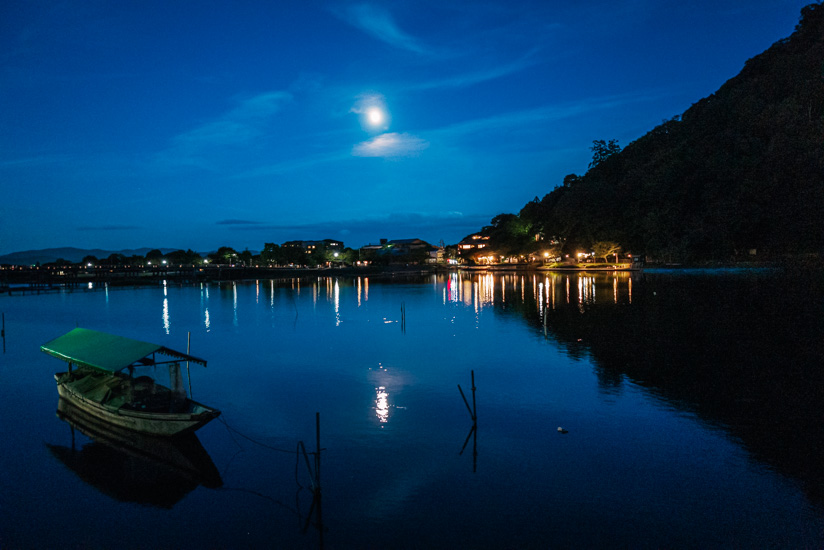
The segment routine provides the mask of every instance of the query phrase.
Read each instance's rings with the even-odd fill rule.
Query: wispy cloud
[[[316,169],[322,165],[351,159],[351,155],[345,151],[341,151],[307,156],[260,166],[255,168],[234,174],[229,178],[234,179],[245,179],[276,175],[302,171],[309,169]]]
[[[141,229],[142,228],[138,226],[128,225],[102,225],[100,226],[80,226],[76,228],[79,231],[129,231]]]
[[[415,156],[419,154],[429,146],[429,142],[423,139],[407,133],[396,133],[392,132],[379,135],[374,138],[360,143],[355,146],[352,151],[353,156],[366,157],[376,157],[391,158]]]
[[[458,88],[470,86],[499,78],[522,71],[538,63],[540,60],[533,56],[536,52],[535,49],[522,57],[512,62],[472,72],[468,72],[446,78],[424,82],[412,85],[407,89],[412,90],[425,90],[443,88]]]
[[[229,228],[238,231],[249,232],[260,231],[269,239],[291,240],[297,238],[338,238],[345,241],[347,245],[357,247],[368,242],[376,242],[381,238],[421,238],[435,245],[442,238],[458,239],[489,223],[492,215],[484,214],[468,214],[458,211],[443,211],[441,212],[399,212],[341,220],[332,220],[293,224],[236,225]]]
[[[22,167],[26,168],[36,166],[45,165],[49,165],[57,163],[64,163],[73,160],[71,156],[64,154],[56,154],[54,155],[49,155],[31,156],[14,159],[0,159],[0,168],[7,168]]]
[[[626,94],[594,98],[589,98],[577,101],[545,106],[537,108],[510,112],[494,116],[460,122],[429,132],[430,135],[473,135],[483,131],[498,130],[515,126],[530,128],[536,124],[549,122],[583,115],[588,113],[622,107],[629,104],[640,103],[657,99],[666,94],[662,92],[651,91],[638,94]]]
[[[373,108],[386,109],[386,99],[382,94],[374,92],[366,92],[360,94],[356,97],[355,102],[348,112],[359,114],[364,114]]]
[[[430,54],[430,49],[423,44],[420,40],[403,31],[396,23],[390,13],[381,7],[369,4],[357,4],[350,6],[340,13],[344,20],[375,38],[393,47],[419,54]]]
[[[175,136],[169,149],[159,154],[156,159],[162,163],[174,165],[199,165],[205,167],[209,164],[209,154],[217,148],[243,146],[264,134],[273,116],[279,112],[285,104],[292,100],[292,94],[284,91],[271,91],[254,96],[241,101],[233,108],[211,120]]]
[[[260,135],[263,125],[270,120],[273,115],[280,111],[283,105],[292,99],[291,93],[280,91],[275,91],[261,94],[243,101],[235,107],[214,120],[203,124],[179,135],[174,138],[176,145],[186,148],[198,148],[204,146],[237,144],[246,142]]]
[[[259,225],[263,222],[249,220],[235,219],[228,219],[224,220],[221,220],[215,223],[218,225]]]

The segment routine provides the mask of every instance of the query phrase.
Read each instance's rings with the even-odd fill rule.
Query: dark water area
[[[824,505],[824,470],[821,466],[824,438],[814,435],[822,432],[824,385],[824,304],[821,274],[805,273],[786,280],[772,271],[717,271],[653,272],[634,278],[639,282],[631,307],[615,307],[593,302],[577,313],[568,308],[546,313],[548,329],[574,354],[583,347],[595,360],[595,371],[603,388],[617,390],[626,379],[682,409],[696,412],[705,423],[723,428],[747,449],[756,459],[802,481],[805,492],[817,505]]]
[[[690,548],[770,547],[819,548],[824,546],[824,373],[824,280],[821,274],[765,270],[721,270],[594,274],[454,273],[386,280],[329,277],[135,289],[96,288],[37,295],[0,297],[5,324],[4,354],[0,355],[0,432],[5,448],[0,460],[0,548],[579,548],[583,547]],[[192,354],[207,359],[209,367],[191,366],[192,397],[224,412],[190,438],[169,442],[116,431],[59,402],[52,374],[65,365],[39,351],[39,346],[79,325],[184,350],[191,332]],[[322,515],[311,490],[312,476],[299,447],[315,452],[317,414],[320,420]],[[476,429],[458,386],[472,405],[472,373],[477,405]]]

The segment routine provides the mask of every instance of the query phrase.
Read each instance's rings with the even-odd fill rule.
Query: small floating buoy
[[[568,430],[564,429],[564,428],[559,426],[557,429],[558,432],[562,434],[564,434],[568,433]]]

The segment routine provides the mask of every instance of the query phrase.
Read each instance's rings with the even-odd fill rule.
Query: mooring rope
[[[255,444],[273,451],[284,453],[292,454],[298,452],[295,450],[287,450],[274,447],[261,442],[251,437],[246,435],[234,428],[230,426],[222,416],[217,418],[225,425],[227,429],[231,435],[232,432]],[[236,445],[238,443],[235,441]]]
[[[274,504],[283,508],[298,516],[302,522],[303,515],[300,510],[299,496],[304,487],[299,480],[299,467],[301,454],[303,455],[310,478],[311,492],[313,496],[313,500],[304,530],[309,526],[316,501],[320,494],[317,480],[312,480],[316,474],[309,462],[308,455],[317,453],[308,453],[302,441],[297,442],[295,450],[288,450],[275,447],[261,442],[235,429],[222,416],[218,418],[223,423],[233,441],[237,445],[239,450],[230,460],[224,470],[224,474],[236,457],[245,450],[235,438],[235,434],[257,445],[276,452],[291,454],[295,454],[296,459],[295,468],[295,481],[298,488],[295,496],[297,504],[294,508],[272,497],[260,492],[249,489],[228,487],[221,487],[220,490],[241,492],[251,494],[268,500]]]

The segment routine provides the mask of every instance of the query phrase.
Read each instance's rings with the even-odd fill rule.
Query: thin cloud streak
[[[80,226],[76,228],[79,231],[127,231],[138,230],[142,228],[140,226],[126,225],[103,225],[101,226]]]
[[[227,219],[216,222],[216,225],[259,225],[263,222],[249,220],[233,219]]]
[[[255,178],[265,176],[280,175],[317,167],[323,164],[347,160],[351,158],[350,153],[345,153],[335,152],[336,153],[314,155],[308,156],[303,158],[285,161],[279,163],[266,165],[231,176],[231,179],[240,179]]]
[[[174,138],[175,144],[182,147],[198,149],[205,146],[215,146],[237,144],[246,142],[259,135],[262,131],[261,127],[271,119],[293,96],[287,92],[275,91],[261,94],[243,101],[239,105],[215,120],[183,133]]]
[[[355,228],[359,229],[368,228],[376,224],[420,225],[424,227],[437,224],[438,226],[449,225],[462,225],[468,222],[475,224],[480,222],[485,224],[490,218],[486,215],[468,215],[458,211],[424,213],[422,212],[395,212],[390,214],[370,216],[338,221],[329,221],[295,224],[268,224],[261,222],[249,222],[239,223],[231,229],[244,230],[305,230],[315,228],[331,229],[337,231],[343,228]],[[219,224],[224,222],[215,222]]]
[[[64,154],[57,154],[55,155],[45,155],[25,157],[16,159],[12,159],[0,160],[0,168],[29,167],[45,165],[49,165],[57,163],[66,163],[75,160],[71,156]]]
[[[294,239],[296,235],[309,239],[318,238],[338,238],[348,246],[357,247],[367,243],[376,243],[382,238],[420,238],[435,245],[442,239],[457,241],[461,238],[476,231],[489,222],[491,216],[487,214],[465,214],[458,211],[428,212],[396,212],[388,214],[336,221],[324,221],[294,224],[235,225],[228,229],[251,235],[258,231],[267,242],[276,242]]]
[[[483,70],[467,73],[444,79],[430,81],[412,85],[406,88],[411,91],[416,91],[449,88],[458,88],[467,87],[503,77],[512,74],[520,72],[537,64],[542,61],[533,57],[534,53],[538,50],[533,50],[526,55],[519,59],[510,63],[493,67]]]
[[[349,7],[341,14],[344,20],[353,26],[365,32],[374,38],[391,46],[418,54],[430,54],[430,50],[417,39],[400,29],[389,12],[378,6],[367,4],[358,4]]]
[[[550,105],[534,109],[511,112],[496,116],[470,120],[442,127],[428,132],[431,135],[458,136],[465,134],[471,134],[486,130],[492,130],[514,126],[533,125],[537,122],[549,122],[583,115],[587,113],[619,107],[635,103],[640,103],[657,99],[666,94],[645,93],[610,96],[600,98],[596,98],[556,105]]]
[[[266,127],[274,116],[288,103],[293,99],[292,93],[283,91],[270,91],[245,99],[232,109],[210,121],[175,136],[170,147],[157,155],[155,160],[161,164],[176,166],[195,166],[207,169],[211,165],[209,155],[214,149],[229,146],[242,146],[248,144],[265,133]]]

